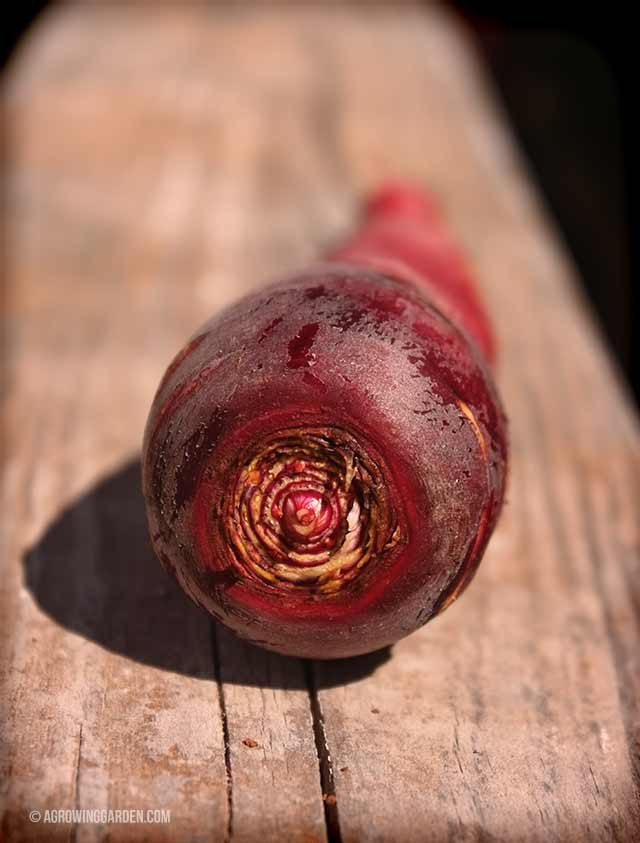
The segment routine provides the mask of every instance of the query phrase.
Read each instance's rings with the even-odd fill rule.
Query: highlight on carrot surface
[[[379,649],[414,631],[449,605],[469,583],[481,559],[502,507],[507,463],[506,424],[490,370],[495,348],[490,325],[466,264],[431,196],[410,185],[395,184],[382,187],[366,201],[358,230],[322,261],[245,297],[209,320],[174,359],[159,386],[147,423],[143,452],[143,483],[152,542],[159,558],[195,602],[246,640],[281,653],[312,658],[346,657]]]

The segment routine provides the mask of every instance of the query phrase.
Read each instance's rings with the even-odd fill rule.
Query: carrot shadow
[[[219,661],[222,667],[222,678],[235,684],[290,688],[307,688],[302,660],[275,655],[237,640],[190,601],[156,559],[149,541],[140,480],[140,460],[134,459],[99,482],[65,509],[24,557],[24,581],[40,608],[61,626],[121,656],[153,667],[204,679],[216,679],[214,664]],[[332,687],[365,678],[390,657],[389,648],[372,654],[322,664],[318,687]]]

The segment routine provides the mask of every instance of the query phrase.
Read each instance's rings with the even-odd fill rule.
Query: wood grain
[[[575,278],[460,27],[437,6],[285,5],[94,4],[57,6],[46,13],[14,62],[5,85],[5,292],[2,573],[0,577],[1,661],[0,840],[248,841],[631,841],[639,838],[640,676],[639,664],[640,572],[637,549],[638,424],[576,284]],[[390,174],[422,180],[439,194],[453,229],[468,251],[500,336],[499,383],[511,420],[512,464],[508,505],[475,583],[458,605],[387,653],[338,663],[307,664],[254,650],[208,622],[165,577],[149,551],[139,490],[137,454],[145,418],[156,385],[173,352],[211,312],[265,279],[309,260],[351,224],[361,192]],[[168,824],[30,823],[28,811],[49,809],[170,809]]]

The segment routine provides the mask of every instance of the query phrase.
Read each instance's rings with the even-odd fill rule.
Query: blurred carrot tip
[[[390,181],[383,184],[369,195],[365,204],[365,212],[368,217],[392,215],[401,215],[433,220],[440,217],[437,199],[422,186],[408,182]]]

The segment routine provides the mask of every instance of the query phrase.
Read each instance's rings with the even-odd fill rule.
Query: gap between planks
[[[318,763],[319,781],[323,806],[326,837],[326,843],[342,843],[338,804],[332,760],[318,690],[313,660],[299,659],[305,681],[312,723],[312,728]],[[216,621],[211,621],[211,643],[214,674],[217,690],[224,747],[224,756],[226,780],[227,813],[224,843],[232,843],[234,832],[234,804],[233,773],[231,755],[231,743],[224,684],[222,677],[221,658]]]

